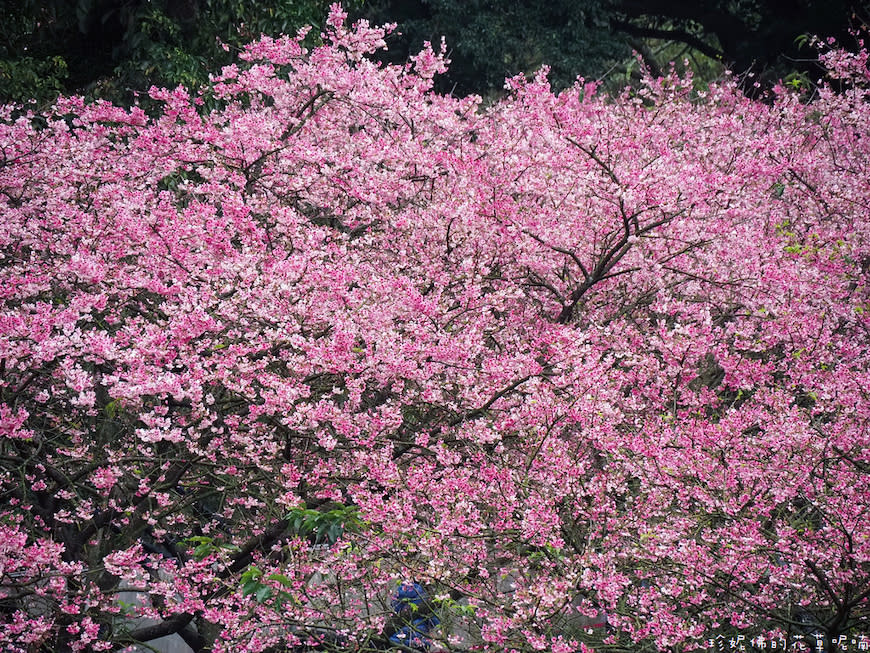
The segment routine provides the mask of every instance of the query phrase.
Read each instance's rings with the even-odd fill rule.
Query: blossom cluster
[[[746,99],[731,79],[696,92],[690,80],[671,75],[615,97],[598,96],[590,83],[553,94],[545,74],[509,80],[507,97],[492,104],[434,94],[431,79],[448,64],[430,45],[407,66],[378,65],[370,58],[389,30],[361,23],[349,29],[335,6],[319,47],[305,49],[301,35],[256,41],[202,93],[152,88],[158,115],[67,97],[41,116],[7,107],[0,114],[0,642],[2,650],[115,650],[176,633],[194,650],[255,651],[312,644],[344,650],[387,644],[398,631],[389,599],[400,582],[418,583],[432,600],[427,646],[496,651],[591,650],[595,645],[704,648],[710,632],[788,637],[803,622],[832,639],[867,631],[870,614],[870,278],[870,113],[866,56],[826,55],[844,86],[808,97],[782,90],[763,101]],[[118,601],[121,592],[136,592],[135,604]]]

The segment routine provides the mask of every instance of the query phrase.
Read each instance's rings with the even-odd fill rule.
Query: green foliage
[[[229,554],[239,551],[239,547],[234,545],[218,541],[211,537],[205,536],[191,536],[184,541],[193,547],[192,555],[198,562],[214,554]]]
[[[449,597],[444,598],[433,601],[434,607],[442,611],[442,615],[446,611],[461,617],[474,617],[476,613],[476,608],[473,604],[469,604],[464,602],[461,603]]]
[[[397,22],[401,33],[391,37],[390,52],[381,55],[386,61],[403,62],[427,41],[437,44],[445,36],[452,63],[448,74],[437,82],[439,91],[464,95],[472,92],[490,96],[500,94],[505,77],[534,72],[545,64],[551,67],[550,79],[555,88],[568,87],[579,74],[587,79],[603,79],[611,91],[637,79],[638,67],[631,51],[639,53],[654,75],[666,71],[672,61],[679,67],[687,59],[699,85],[716,78],[727,63],[740,74],[754,67],[766,71],[767,82],[783,78],[788,86],[810,88],[812,57],[806,57],[810,30],[848,41],[848,2],[837,0],[822,7],[797,2],[790,12],[766,0],[701,0],[691,5],[664,1],[651,4],[617,0],[508,2],[504,0],[347,0],[342,3],[356,18],[365,17],[377,23]],[[4,21],[0,28],[0,101],[49,103],[60,93],[83,93],[125,104],[137,101],[147,105],[144,93],[151,86],[201,88],[208,83],[208,74],[233,61],[241,47],[262,35],[294,34],[301,26],[312,25],[307,45],[316,43],[331,0],[278,0],[268,3],[225,0],[0,0]]]
[[[314,25],[309,41],[316,42],[330,0],[279,0],[269,3],[256,3],[234,0],[61,0],[34,1],[0,0],[5,20],[0,29],[0,102],[27,102],[32,99],[41,105],[49,104],[59,93],[80,93],[128,104],[152,86],[200,88],[208,82],[208,74],[233,61],[241,47],[262,35],[294,34],[301,26]],[[348,7],[360,6],[361,0],[343,3]]]
[[[6,59],[0,59],[0,87],[2,87],[2,100],[23,104],[34,102],[38,105],[42,105],[54,99],[63,89],[63,84],[68,75],[68,67],[63,57],[57,55],[45,59],[41,59],[28,56]]]
[[[780,182],[775,182],[770,188],[771,193],[771,197],[778,199],[782,199],[786,188],[784,184]],[[782,230],[786,225],[777,225],[777,229],[779,233],[783,233]]]
[[[272,596],[273,590],[269,585],[262,582],[263,576],[262,571],[254,565],[250,565],[241,576],[240,580],[242,589],[242,596],[254,595],[258,603],[262,603]]]
[[[806,90],[813,87],[813,83],[807,74],[802,72],[794,71],[787,76],[784,80],[786,86],[796,90]]]
[[[186,13],[179,12],[174,4],[167,1],[149,3],[143,6],[131,22],[122,44],[122,57],[116,70],[116,83],[140,89],[153,85],[172,87],[183,85],[189,88],[197,88],[207,83],[208,73],[232,62],[240,48],[264,34],[275,35],[295,32],[304,25],[319,25],[328,8],[326,0],[283,0],[273,3],[253,3],[236,0],[202,0],[188,3],[189,8]]]
[[[550,81],[556,89],[568,87],[578,74],[587,79],[602,79],[611,92],[637,80],[639,69],[631,51],[638,53],[655,77],[667,72],[672,62],[679,68],[687,59],[698,86],[719,78],[726,65],[739,74],[753,72],[745,78],[747,93],[755,94],[789,75],[793,87],[818,74],[813,58],[799,52],[810,42],[807,32],[838,37],[841,42],[848,43],[853,11],[848,0],[832,0],[824,5],[797,0],[777,3],[766,0],[700,0],[690,3],[659,0],[644,3],[631,0],[592,0],[580,3],[563,0],[513,2],[506,0],[368,0],[359,14],[378,22],[396,21],[402,36],[391,41],[392,52],[384,58],[395,63],[416,52],[426,40],[436,43],[444,34],[453,65],[438,86],[442,92],[498,94],[505,77],[533,72],[545,63],[551,67]]]
[[[254,565],[249,565],[240,577],[241,592],[242,596],[253,596],[257,604],[272,603],[276,608],[288,603],[296,603],[297,601],[287,590],[293,587],[291,579],[282,573],[273,573],[265,576],[261,569]]]
[[[63,89],[69,74],[68,58],[64,53],[52,51],[47,45],[58,36],[55,26],[59,20],[75,24],[75,13],[51,2],[38,3],[33,0],[0,0],[0,14],[4,16],[0,24],[0,103],[11,102],[27,104],[35,102],[39,107],[54,99]]]
[[[395,0],[375,0],[367,3],[361,13],[377,22],[397,21],[401,34],[390,41],[391,52],[385,56],[391,60],[400,60],[421,49],[424,40],[437,44],[443,34],[450,54],[451,64],[447,77],[439,82],[442,91],[462,95],[472,92],[487,94],[502,88],[505,78],[521,73],[533,73],[545,64],[551,68],[550,79],[557,88],[572,84],[577,75],[592,73],[592,77],[631,55],[631,50],[624,39],[610,31],[608,0],[579,3],[568,0],[518,3],[493,0],[420,0],[414,3]]]
[[[111,420],[115,418],[122,406],[119,400],[115,399],[106,404],[104,411],[107,417]]]
[[[307,508],[303,506],[292,509],[285,518],[290,524],[291,531],[302,537],[312,537],[316,544],[328,543],[333,544],[339,540],[345,531],[355,531],[360,529],[363,525],[356,506],[342,506],[338,504],[332,504],[336,507],[326,511],[320,511]]]

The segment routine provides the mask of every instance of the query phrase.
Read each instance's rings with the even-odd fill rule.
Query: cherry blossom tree
[[[792,637],[816,631],[827,643],[867,631],[870,612],[870,528],[868,524],[870,300],[870,152],[867,53],[822,55],[839,92],[822,85],[813,98],[781,90],[766,103],[747,100],[730,80],[699,93],[675,74],[615,98],[599,97],[588,83],[554,95],[545,75],[508,80],[510,97],[492,106],[432,93],[432,79],[448,65],[443,52],[429,46],[402,68],[371,62],[389,27],[347,26],[336,5],[321,47],[305,51],[299,37],[263,38],[214,78],[207,94],[152,88],[160,115],[67,97],[42,116],[2,110],[0,174],[0,294],[0,644],[7,651],[113,651],[178,633],[194,651],[375,650],[429,646],[439,650],[692,650],[720,633]],[[588,634],[583,620],[603,613],[609,625]]]

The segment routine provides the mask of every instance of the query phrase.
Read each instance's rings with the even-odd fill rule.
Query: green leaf
[[[116,399],[111,401],[105,406],[104,410],[109,419],[114,419],[120,406],[119,401]]]
[[[292,582],[286,575],[278,573],[273,573],[267,577],[267,580],[275,581],[285,587],[289,587],[292,586]]]
[[[200,561],[212,554],[216,549],[212,538],[205,536],[191,536],[185,540],[188,544],[196,545],[193,551],[193,557],[198,561]]]
[[[279,591],[275,597],[275,599],[273,603],[274,607],[279,608],[283,607],[287,603],[293,604],[297,604],[297,603],[290,594],[284,591]]]
[[[243,573],[240,580],[244,583],[254,580],[256,580],[262,577],[262,571],[257,567],[251,564]]]
[[[776,198],[780,198],[783,196],[785,189],[785,185],[779,182],[775,182],[771,187],[770,191],[771,189],[772,196]]]
[[[340,537],[343,531],[341,524],[336,522],[329,525],[326,534],[327,539],[331,543],[335,543]]]
[[[255,594],[255,598],[258,603],[262,603],[272,596],[273,591],[271,587],[261,584],[257,590]]]

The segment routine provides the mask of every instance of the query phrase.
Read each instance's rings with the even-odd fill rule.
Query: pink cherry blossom
[[[506,97],[491,104],[433,93],[433,78],[447,67],[446,46],[426,47],[405,66],[381,66],[370,59],[393,26],[346,25],[346,12],[333,5],[319,46],[307,50],[298,36],[260,39],[197,96],[184,89],[151,89],[156,114],[68,97],[40,116],[7,106],[0,116],[0,489],[0,647],[5,651],[121,650],[177,632],[196,651],[265,651],[317,643],[337,651],[383,646],[409,619],[390,603],[400,583],[421,585],[429,599],[417,608],[433,650],[698,650],[714,636],[792,636],[809,623],[828,639],[867,633],[870,568],[868,389],[870,385],[870,152],[867,53],[827,48],[820,56],[839,88],[819,87],[812,98],[780,88],[763,102],[744,98],[731,78],[697,92],[691,79],[670,75],[608,98],[586,82],[554,94],[544,71],[508,80]]]

